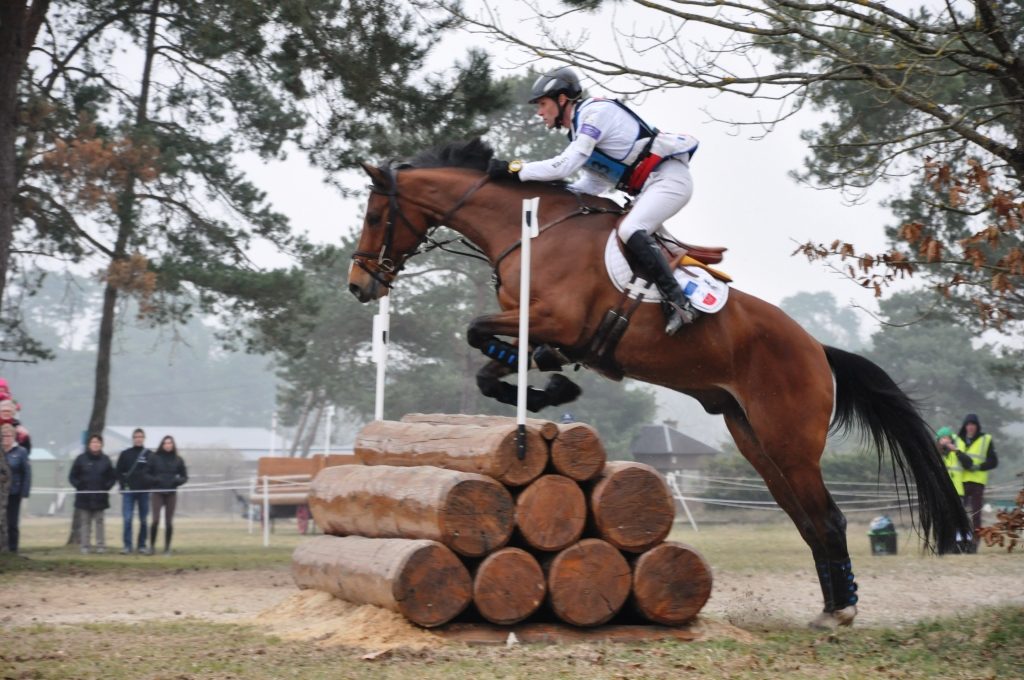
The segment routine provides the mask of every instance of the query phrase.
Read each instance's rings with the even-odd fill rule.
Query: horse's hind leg
[[[743,411],[735,405],[724,412],[726,423],[739,449],[763,478],[774,499],[792,520],[812,552],[824,600],[823,612],[810,623],[811,627],[828,628],[838,625],[851,625],[856,614],[857,593],[846,543],[846,520],[824,485],[818,460],[820,456],[813,454],[810,448],[822,448],[808,435],[802,436],[795,426],[778,442],[764,442],[758,437]]]

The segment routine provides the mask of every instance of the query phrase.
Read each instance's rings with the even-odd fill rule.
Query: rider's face
[[[542,118],[547,128],[551,129],[555,127],[559,111],[559,106],[557,102],[550,97],[543,97],[536,102],[537,108],[537,116]],[[568,101],[565,95],[559,95],[560,100]],[[568,113],[568,106],[565,113]],[[563,120],[563,126],[566,121]]]

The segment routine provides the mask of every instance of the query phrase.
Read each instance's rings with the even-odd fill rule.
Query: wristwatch
[[[508,164],[508,171],[511,173],[518,173],[522,169],[524,162],[520,159],[513,159]]]

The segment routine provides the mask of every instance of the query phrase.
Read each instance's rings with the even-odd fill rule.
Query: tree
[[[875,288],[877,295],[892,280],[918,272],[955,305],[956,297],[977,308],[985,322],[1013,330],[1005,321],[1024,318],[1024,259],[1019,225],[1024,217],[1024,73],[1024,4],[1019,1],[959,0],[904,9],[885,2],[833,0],[814,3],[785,0],[725,3],[685,0],[659,4],[640,1],[565,0],[557,11],[524,1],[537,15],[537,38],[520,24],[507,26],[496,12],[472,13],[454,1],[438,0],[455,18],[532,59],[552,60],[581,68],[606,89],[626,95],[663,88],[695,88],[737,95],[759,105],[748,119],[726,122],[763,133],[804,107],[833,114],[833,119],[802,133],[810,149],[799,178],[841,190],[857,200],[870,185],[915,175],[920,185],[934,185],[938,192],[924,192],[922,186],[893,202],[901,223],[892,232],[893,249],[883,253],[859,253],[854,243],[806,244],[799,250],[813,259],[839,260],[841,269],[862,286]],[[610,7],[618,13],[625,5],[632,21],[612,23],[617,50],[607,50],[608,38],[590,34],[580,15]],[[917,213],[926,202],[938,213],[928,222],[913,221],[897,203],[904,198],[914,199]]]
[[[18,318],[6,312],[15,308],[7,304],[5,289],[8,279],[17,214],[16,200],[19,175],[17,147],[18,137],[19,102],[21,98],[22,75],[49,6],[49,0],[10,0],[0,4],[0,314],[4,318],[0,343],[0,351],[6,356],[13,354],[26,354],[40,356],[39,348],[26,347],[28,340],[17,323]]]
[[[449,77],[427,77],[413,84],[410,75],[421,69],[434,38],[447,23],[416,20],[414,9],[399,1],[328,0],[286,4],[255,0],[201,2],[191,0],[57,2],[43,50],[50,62],[23,72],[22,174],[17,177],[22,221],[35,224],[36,251],[78,258],[97,251],[107,259],[91,430],[102,430],[109,398],[110,351],[118,296],[136,295],[144,314],[159,323],[185,319],[192,311],[219,312],[228,320],[288,314],[303,280],[292,271],[263,271],[251,265],[245,251],[251,242],[264,239],[286,254],[306,248],[235,163],[238,152],[251,151],[263,158],[278,158],[292,142],[324,161],[328,151],[399,148],[409,140],[388,133],[397,117],[408,116],[417,138],[473,119],[498,103],[500,93],[491,88],[487,58],[475,53]],[[112,58],[125,49],[138,60]]]
[[[783,299],[779,306],[813,336],[824,344],[850,350],[856,350],[863,344],[860,338],[859,319],[852,309],[838,307],[834,294],[827,292],[801,292]]]
[[[990,345],[979,343],[969,323],[935,306],[922,304],[922,297],[915,293],[900,293],[880,302],[881,312],[888,323],[872,337],[873,347],[867,356],[886,369],[903,388],[916,399],[924,417],[936,429],[947,424],[957,430],[966,412],[984,414],[986,429],[993,431],[1019,420],[1019,412],[1003,405],[1001,397],[1021,391],[1015,357],[1002,355]]]

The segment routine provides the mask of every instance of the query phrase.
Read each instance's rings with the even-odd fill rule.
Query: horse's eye
[[[366,219],[369,225],[376,225],[380,223],[381,219],[381,214],[378,212],[367,212]]]

